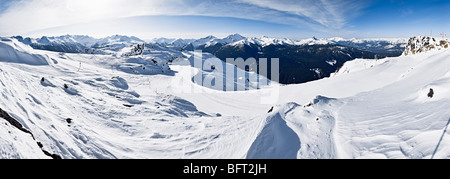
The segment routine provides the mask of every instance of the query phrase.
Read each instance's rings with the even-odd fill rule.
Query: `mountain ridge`
[[[124,43],[128,45],[136,45],[136,43],[144,43],[154,44],[167,47],[173,47],[191,50],[187,47],[191,46],[195,49],[201,46],[206,47],[214,46],[218,44],[225,45],[256,44],[263,47],[271,45],[317,45],[336,44],[359,48],[365,46],[363,49],[370,51],[375,47],[380,46],[388,50],[396,47],[395,51],[399,51],[398,48],[404,48],[407,42],[407,39],[399,38],[369,38],[355,39],[357,38],[347,39],[338,37],[328,38],[314,38],[316,37],[298,40],[294,40],[287,38],[273,38],[265,36],[259,37],[245,37],[239,34],[233,34],[222,38],[218,38],[212,35],[198,39],[182,39],[156,38],[149,41],[145,41],[134,36],[116,35],[100,38],[96,38],[85,35],[67,35],[52,37],[44,36],[40,38],[34,38],[18,36],[13,37],[25,44],[30,45],[34,48],[61,52],[76,53],[82,53],[83,48],[99,47],[103,45],[114,43]],[[72,44],[76,47],[58,49],[46,48],[42,46],[54,46],[58,44],[65,46]]]
[[[161,38],[146,42],[134,36],[130,36],[116,35],[98,39],[87,36],[77,35],[68,35],[56,37],[43,37],[35,39],[25,38],[19,36],[13,37],[20,41],[31,46],[36,49],[47,50],[59,52],[91,54],[118,55],[140,55],[146,51],[151,50],[163,49],[167,48],[179,51],[188,51],[201,50],[204,52],[210,53],[224,61],[228,58],[242,58],[247,59],[251,57],[258,59],[261,58],[278,58],[281,60],[280,79],[280,83],[287,84],[308,82],[327,77],[338,70],[345,62],[358,58],[367,58],[372,59],[399,56],[403,53],[406,40],[398,39],[345,39],[336,37],[327,39],[321,39],[314,37],[301,40],[294,40],[286,38],[281,39],[266,37],[252,37],[248,38],[238,34],[233,34],[223,38],[219,38],[211,35],[200,39],[169,39]],[[270,69],[268,76],[271,76]]]

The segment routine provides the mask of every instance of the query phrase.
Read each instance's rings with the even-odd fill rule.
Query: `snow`
[[[255,140],[252,145],[248,152],[247,157],[249,159],[293,159],[297,158],[297,153],[300,148],[301,143],[299,138],[295,132],[288,125],[286,120],[284,116],[287,114],[278,112],[268,117],[265,125],[261,132]]]
[[[38,158],[47,159],[50,158],[43,154],[43,153],[37,144],[33,139],[31,135],[23,132],[17,129],[5,121],[0,121],[0,158],[5,159],[5,158],[12,159],[29,159]]]
[[[193,48],[196,48],[203,45],[206,47],[215,46],[213,45],[220,44],[225,45],[232,44],[236,42],[248,40],[247,38],[242,36],[239,34],[233,34],[223,38],[219,38],[212,36],[210,36],[196,40],[190,43],[195,47]]]
[[[207,36],[209,37],[202,38],[197,40],[193,42],[190,43],[195,47],[193,48],[196,48],[202,45],[205,45],[213,43],[214,40],[217,40],[217,38],[213,36]]]
[[[210,36],[203,38],[195,40],[196,39],[180,39],[158,38],[151,40],[150,43],[156,44],[167,47],[174,47],[181,48],[186,47],[190,45],[195,49],[201,46],[208,47],[213,46],[218,44],[225,45],[233,46],[252,45],[257,45],[262,47],[266,47],[272,45],[318,45],[339,44],[344,43],[342,44],[365,45],[368,47],[377,46],[375,47],[380,47],[384,45],[384,49],[390,50],[399,46],[401,47],[405,47],[408,39],[400,38],[378,38],[358,39],[354,38],[350,39],[346,39],[338,37],[328,38],[315,38],[315,37],[304,39],[299,40],[295,40],[287,38],[274,38],[265,36],[259,37],[245,37],[239,34],[233,34],[223,38],[219,38],[214,36]]]
[[[219,79],[224,76],[223,70],[200,69],[190,63],[196,52],[182,52],[165,47],[146,49],[141,57],[123,57],[111,55],[65,54],[30,49],[13,39],[3,38],[0,42],[1,59],[0,64],[0,106],[32,133],[48,152],[60,155],[65,158],[308,158],[450,158],[450,142],[447,128],[450,122],[449,102],[450,90],[450,49],[432,50],[425,53],[378,60],[358,59],[347,63],[335,74],[329,78],[302,84],[281,86],[275,83],[246,91],[210,89],[213,86],[203,86],[195,80],[196,75]],[[29,135],[13,128],[0,119],[0,158],[47,158]],[[202,54],[206,67],[220,62],[210,54]],[[264,104],[262,98],[274,93],[276,101]],[[57,62],[44,65],[33,64],[41,58]],[[427,96],[431,87],[435,93],[433,99]],[[11,54],[27,54],[14,59]],[[172,64],[166,62],[176,56]],[[71,124],[67,123],[67,118],[73,119]]]
[[[236,67],[232,64],[226,63],[211,54],[198,52],[195,52],[185,52],[184,55],[188,57],[187,60],[179,61],[172,64],[177,65],[192,66],[195,68],[196,72],[193,78],[192,82],[198,85],[212,89],[223,91],[238,91],[253,90],[262,88],[266,87],[270,85],[279,85],[275,82],[262,83],[262,81],[271,81],[265,77],[253,72],[248,72]],[[202,60],[203,65],[196,66],[194,61],[196,57]],[[227,73],[231,68],[234,73]],[[213,71],[211,68],[213,65],[215,68]],[[221,79],[222,83],[218,85]],[[214,83],[210,82],[214,80]]]
[[[425,52],[435,49],[436,49],[440,50],[444,48],[448,48],[449,45],[447,40],[438,41],[436,38],[430,37],[419,36],[411,38],[410,38],[408,42],[404,51],[403,55],[409,55],[418,53]]]
[[[40,39],[36,39],[38,40],[35,42],[40,42],[43,44],[50,45],[48,44],[55,43],[61,44],[64,43],[79,43],[85,46],[91,46],[93,45],[99,40],[92,37],[83,35],[63,35],[65,36],[53,37],[45,37],[45,36]],[[42,43],[42,41],[47,41],[47,43]]]
[[[232,43],[246,39],[246,38],[242,36],[239,34],[234,34],[230,35],[222,39],[217,39],[215,40],[211,43],[209,44],[212,45],[217,43],[224,44],[228,44]]]
[[[327,63],[331,66],[333,66],[337,64],[337,60],[333,60],[335,59],[326,61],[326,63]]]
[[[319,45],[334,44],[333,42],[326,39],[318,39],[314,37],[313,38],[305,39],[299,41],[294,43],[296,45]]]
[[[355,38],[347,39],[339,37],[335,37],[331,38],[328,38],[327,40],[335,42],[345,42],[360,43],[375,42],[379,42],[381,41],[390,43],[395,44],[405,44],[409,41],[408,40],[407,38],[367,38],[359,39]]]
[[[334,43],[326,39],[319,39],[313,38],[305,39],[298,41],[285,38],[283,39],[271,38],[263,36],[264,37],[254,38],[247,38],[231,43],[227,44],[233,46],[245,44],[245,45],[249,45],[254,44],[264,47],[271,45],[323,45],[330,44]]]
[[[144,41],[136,37],[132,36],[115,35],[103,38],[94,38],[89,36],[83,35],[63,35],[65,36],[50,37],[44,36],[40,38],[35,39],[27,38],[23,39],[23,37],[19,36],[14,37],[24,43],[30,45],[32,42],[34,46],[50,46],[46,48],[62,49],[60,48],[67,49],[63,52],[77,53],[96,54],[115,54],[123,50],[123,48],[145,43]]]
[[[33,52],[34,50],[30,47],[23,44],[19,42],[15,39],[7,38],[1,38],[0,36],[0,62],[6,62],[19,63],[33,65],[49,65],[48,58],[44,55],[37,54]]]
[[[355,59],[355,60],[345,63],[336,73],[332,73],[331,76],[336,76],[348,73],[352,73],[365,70],[371,68],[376,67],[388,61],[389,60],[383,59],[374,60],[360,59]]]
[[[319,45],[336,44],[344,42],[350,43],[361,44],[368,43],[368,45],[373,44],[378,44],[380,47],[380,43],[388,43],[392,45],[387,45],[385,48],[388,49],[395,47],[395,45],[400,44],[406,44],[408,39],[398,38],[384,38],[362,39],[355,39],[357,38],[350,39],[346,39],[338,37],[330,38],[323,38],[319,39],[314,37],[300,40],[294,40],[285,38],[283,39],[272,38],[264,36],[263,37],[251,38],[245,38],[241,40],[237,41],[233,43],[227,43],[231,45],[247,44],[245,45],[255,44],[264,47],[271,45],[310,45],[308,46],[315,45]]]

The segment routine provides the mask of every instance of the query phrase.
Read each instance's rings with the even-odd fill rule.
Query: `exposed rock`
[[[56,154],[52,154],[42,148],[44,147],[42,143],[37,141],[36,140],[33,134],[28,130],[24,128],[23,128],[22,124],[21,124],[16,120],[9,115],[6,111],[3,111],[0,107],[0,119],[2,118],[9,122],[12,125],[21,131],[26,133],[30,134],[33,139],[34,140],[35,140],[37,144],[44,154],[54,159],[62,159],[62,157]]]
[[[274,108],[273,106],[268,112],[269,113],[273,112]]]
[[[68,118],[66,120],[67,123],[71,124],[73,120],[74,119]]]
[[[409,39],[408,43],[403,54],[403,55],[407,56],[408,55],[414,55],[414,54],[426,52],[431,50],[436,49],[440,50],[444,48],[448,48],[448,42],[447,40],[437,41],[435,38],[422,36],[417,36]]]
[[[431,98],[433,98],[434,94],[434,90],[431,88],[430,87],[430,92],[428,93],[428,97]]]

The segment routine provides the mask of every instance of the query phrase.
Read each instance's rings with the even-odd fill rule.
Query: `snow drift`
[[[0,61],[4,62],[17,63],[32,65],[49,65],[48,58],[48,57],[36,53],[31,47],[27,46],[24,44],[15,39],[10,38],[6,38],[0,37]]]

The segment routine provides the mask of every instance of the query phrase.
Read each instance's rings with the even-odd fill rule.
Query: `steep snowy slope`
[[[300,96],[308,99],[308,92],[301,92],[315,90],[315,94],[321,94],[329,97],[318,96],[310,102],[299,99],[296,103],[289,103],[278,106],[276,112],[268,117],[264,128],[253,144],[247,158],[269,158],[273,157],[290,158],[450,158],[450,145],[447,128],[450,123],[449,101],[450,73],[449,64],[450,50],[446,49],[441,51],[437,50],[411,56],[392,58],[377,62],[373,60],[360,60],[349,62],[344,66],[345,70],[334,77],[320,81],[302,85],[281,90],[283,94],[295,88],[299,89]],[[350,94],[347,90],[362,92],[346,97],[345,93]],[[321,86],[314,90],[313,86]],[[299,144],[292,147],[292,143]],[[272,141],[274,137],[279,140]],[[291,153],[290,157],[284,155]],[[433,89],[433,95],[429,96]]]
[[[195,82],[194,78],[201,70],[189,65],[189,58],[177,58],[169,69],[166,62],[177,57],[188,57],[194,54],[159,47],[146,49],[141,57],[120,57],[109,55],[66,54],[32,50],[25,52],[39,56],[47,56],[51,63],[40,66],[0,59],[0,107],[33,134],[34,138],[16,129],[0,117],[0,127],[3,132],[0,136],[0,158],[50,158],[42,150],[67,158],[450,158],[450,142],[447,130],[450,120],[449,104],[450,88],[450,49],[444,49],[376,61],[362,59],[346,63],[342,69],[332,77],[303,84],[282,86],[275,84],[257,90],[243,91],[232,91],[214,90]],[[0,50],[17,53],[21,52],[20,43],[6,40]],[[220,71],[204,70],[204,75],[222,77]],[[434,94],[429,97],[432,88]],[[42,146],[36,145],[37,140]]]

